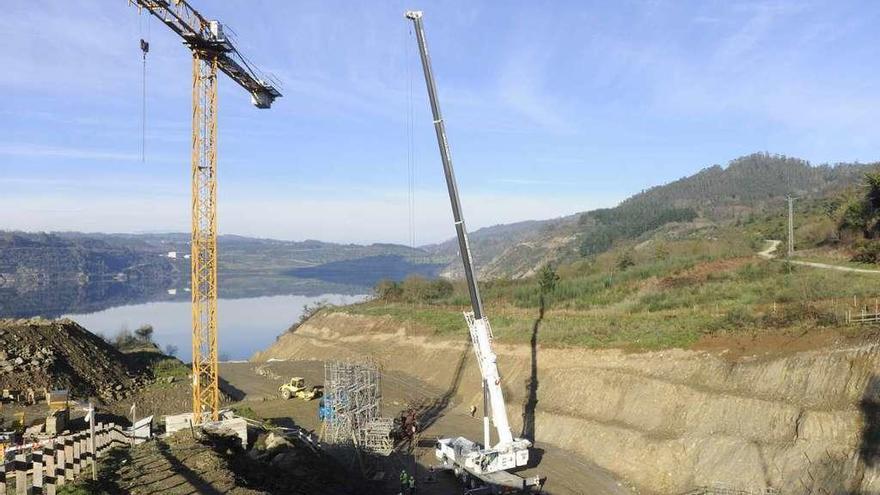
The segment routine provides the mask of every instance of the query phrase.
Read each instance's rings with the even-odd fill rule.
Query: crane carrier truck
[[[484,313],[475,273],[451,158],[444,122],[440,111],[438,97],[424,32],[421,11],[407,11],[404,16],[412,21],[417,40],[450,201],[472,309],[464,314],[482,379],[483,403],[483,444],[478,443],[463,437],[437,439],[435,454],[444,469],[452,471],[467,488],[466,493],[472,495],[482,494],[539,492],[544,481],[539,477],[524,478],[508,471],[528,465],[531,442],[527,439],[513,437],[507,414],[496,356],[492,347],[493,337],[488,319]],[[492,445],[490,434],[490,418],[497,432],[498,442]]]

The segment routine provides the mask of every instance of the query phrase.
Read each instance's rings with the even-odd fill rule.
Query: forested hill
[[[797,158],[757,153],[732,160],[726,168],[716,165],[706,168],[691,176],[663,185],[654,187],[633,196],[622,202],[616,209],[692,207],[698,209],[700,214],[717,219],[735,215],[742,207],[753,209],[789,194],[800,197],[822,195],[857,182],[866,170],[866,164],[845,164],[812,166],[806,161]]]
[[[765,153],[757,153],[732,160],[727,166],[713,165],[687,177],[637,193],[613,208],[600,209],[558,219],[491,227],[476,232],[473,247],[481,278],[530,276],[543,263],[594,255],[605,251],[616,243],[644,236],[668,224],[701,222],[719,224],[745,218],[758,212],[781,208],[785,197],[790,194],[799,197],[824,197],[857,183],[872,164],[843,164],[814,166],[801,159]],[[424,247],[432,252],[450,255],[458,251],[454,239],[441,244]],[[453,262],[444,271],[445,276],[461,276],[460,263]]]

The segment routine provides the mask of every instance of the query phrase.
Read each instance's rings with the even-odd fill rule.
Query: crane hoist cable
[[[142,162],[145,162],[145,152],[146,130],[146,56],[149,50],[149,42],[141,38],[140,41],[140,47],[142,51],[142,117],[141,121],[142,141]]]
[[[411,248],[415,248],[416,242],[416,222],[415,218],[416,210],[415,188],[416,180],[416,151],[414,133],[414,95],[413,86],[414,72],[411,67],[412,63],[411,50],[412,43],[410,43],[405,32],[404,37],[404,52],[406,71],[407,97],[406,110],[407,158],[408,216],[409,244]],[[407,29],[410,39],[413,35],[412,29]]]
[[[142,152],[142,162],[145,162],[146,123],[146,84],[147,80],[146,67],[146,57],[149,50],[149,37],[150,22],[149,17],[146,17],[147,33],[146,39],[144,38],[142,21],[140,22],[142,14],[140,11],[139,14],[140,48],[142,53],[142,101],[141,122],[142,140],[141,144]]]

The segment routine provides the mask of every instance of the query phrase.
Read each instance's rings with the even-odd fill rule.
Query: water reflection
[[[302,314],[304,305],[325,301],[331,304],[349,304],[365,299],[365,295],[324,294],[319,296],[289,295],[232,299],[219,299],[218,306],[219,353],[223,359],[246,359],[255,352],[266,348]],[[154,302],[116,307],[92,313],[73,313],[63,315],[76,321],[92,332],[110,336],[124,328],[132,330],[143,324],[151,324],[155,328],[154,340],[162,346],[172,345],[178,348],[178,356],[186,362],[191,356],[191,307],[187,294],[186,300]]]
[[[34,286],[0,286],[0,317],[25,318],[40,316],[47,318],[56,318],[64,314],[78,314],[91,313],[119,306],[157,302],[185,302],[190,300],[188,279],[181,278],[175,279],[143,279],[120,282],[106,281],[80,283],[69,279],[58,279]],[[313,279],[288,276],[258,276],[221,273],[219,278],[220,298],[252,298],[291,294],[314,297],[326,294],[365,294],[370,292],[370,285],[361,283],[336,283]]]

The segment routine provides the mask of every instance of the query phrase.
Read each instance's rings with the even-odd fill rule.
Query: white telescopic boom
[[[446,180],[460,251],[469,292],[474,319],[470,330],[476,356],[479,362],[483,380],[488,393],[492,418],[499,437],[499,445],[511,444],[513,437],[509,424],[495,354],[492,350],[490,331],[483,312],[482,302],[478,288],[456,181],[454,175],[449,146],[444,123],[441,113],[423,27],[421,11],[409,11],[404,15],[413,21],[420,52],[424,75],[433,116],[433,120]]]

